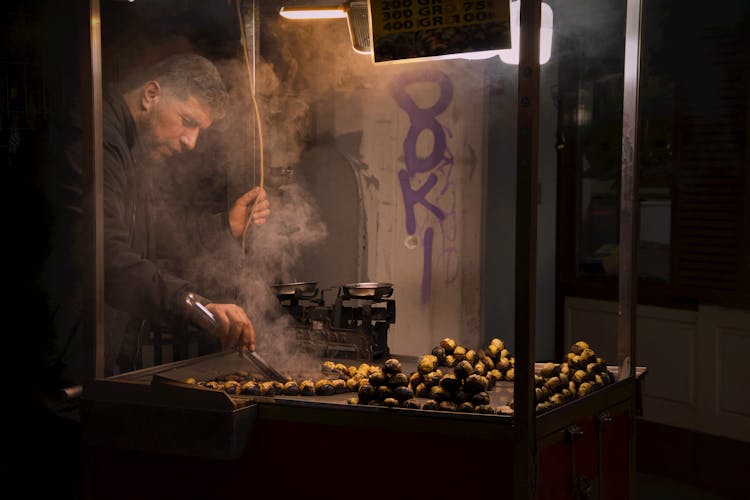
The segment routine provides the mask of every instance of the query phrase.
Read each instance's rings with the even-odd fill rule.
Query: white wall
[[[637,343],[636,364],[647,368],[642,397],[644,418],[665,424],[750,442],[750,399],[747,388],[750,384],[750,374],[744,365],[750,354],[750,312],[702,305],[696,312],[639,305],[636,326]],[[578,340],[586,340],[609,365],[617,365],[617,303],[568,297],[565,302],[565,341],[567,346]]]
[[[482,335],[481,295],[482,277],[483,178],[486,166],[486,115],[487,91],[481,61],[443,61],[375,66],[371,68],[373,85],[335,92],[316,123],[318,137],[334,137],[330,155],[346,157],[357,180],[362,212],[358,213],[351,206],[341,207],[360,219],[360,254],[342,258],[337,265],[350,267],[354,259],[360,263],[358,281],[393,282],[397,313],[395,324],[389,328],[389,345],[393,353],[417,355],[427,352],[443,338],[449,336],[472,347],[480,347]],[[335,274],[334,263],[314,269],[319,281]],[[325,222],[334,239],[342,224],[330,219]],[[345,185],[343,181],[327,188],[328,195],[335,197],[338,189]],[[339,138],[358,136],[360,143],[343,145]],[[424,199],[409,206],[405,203],[404,190],[416,199]],[[432,186],[422,198],[415,192],[432,182]],[[325,158],[317,158],[315,168],[327,168]],[[408,223],[410,211],[414,215],[412,227]],[[402,188],[400,178],[409,180]],[[419,132],[409,137],[410,130]]]

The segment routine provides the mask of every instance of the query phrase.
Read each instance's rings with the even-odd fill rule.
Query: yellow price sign
[[[510,47],[510,17],[508,0],[370,0],[373,41],[373,51],[375,62],[389,61],[401,59],[429,57],[455,53],[505,49]]]

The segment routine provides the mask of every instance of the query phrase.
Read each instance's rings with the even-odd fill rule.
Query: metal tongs
[[[283,375],[274,368],[260,355],[256,351],[249,352],[246,350],[238,348],[240,355],[246,359],[249,363],[258,368],[263,372],[265,376],[280,382],[287,382],[288,378]],[[213,314],[190,292],[185,299],[187,304],[197,311],[215,327],[217,322]]]

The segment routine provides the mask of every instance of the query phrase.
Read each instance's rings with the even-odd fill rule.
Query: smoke
[[[254,325],[259,350],[270,360],[279,360],[296,354],[297,344],[290,314],[283,310],[270,285],[274,283],[299,281],[297,266],[301,254],[324,242],[328,235],[315,198],[281,169],[293,166],[309,143],[311,131],[310,108],[305,99],[284,84],[274,65],[260,58],[249,78],[245,64],[239,57],[214,61],[222,76],[229,94],[230,107],[226,115],[200,134],[195,150],[152,167],[154,191],[153,212],[155,222],[157,255],[161,264],[170,271],[193,282],[197,292],[215,302],[235,302],[244,308]],[[272,213],[263,226],[250,225],[245,234],[246,253],[242,255],[240,241],[232,241],[227,234],[219,238],[209,238],[203,234],[200,221],[223,215],[239,196],[261,183],[262,177]],[[264,154],[264,163],[260,162],[261,147]]]
[[[260,31],[260,53],[249,73],[241,57],[212,58],[223,78],[230,97],[228,114],[201,134],[195,151],[167,163],[161,175],[157,205],[160,253],[178,274],[196,283],[197,292],[215,301],[235,302],[245,308],[256,329],[258,349],[272,362],[299,356],[290,314],[282,309],[270,284],[315,280],[313,276],[301,275],[300,257],[325,252],[331,240],[316,199],[294,177],[304,152],[323,137],[361,129],[361,123],[348,123],[343,131],[324,129],[333,118],[325,115],[333,99],[346,95],[357,106],[357,93],[362,90],[387,93],[387,84],[399,73],[440,68],[450,71],[453,85],[484,90],[486,84],[481,71],[461,71],[493,62],[456,60],[416,63],[406,66],[396,64],[374,65],[369,55],[358,54],[352,50],[347,24],[342,20],[301,23],[285,20],[276,15],[267,15]],[[190,220],[224,212],[240,195],[261,183],[261,177],[264,181],[272,212],[265,225],[249,227],[246,236],[246,254],[242,255],[237,241],[205,239],[190,226]],[[324,169],[325,163],[304,168]]]

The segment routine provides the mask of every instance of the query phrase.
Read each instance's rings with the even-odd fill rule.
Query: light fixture
[[[318,5],[284,6],[280,7],[279,14],[283,17],[292,20],[331,19],[346,18],[353,49],[356,53],[365,54],[373,53],[369,30],[369,16],[368,1],[351,1],[336,5]]]
[[[511,48],[498,51],[499,58],[507,64],[519,65],[520,25],[520,1],[511,1],[510,8],[511,34]],[[540,52],[540,57],[539,61],[540,65],[547,63],[551,56],[551,52],[553,29],[553,13],[551,8],[547,3],[541,2]]]
[[[326,6],[281,6],[279,13],[282,17],[295,20],[320,19],[327,19],[346,18],[347,16],[345,5],[328,5]]]

